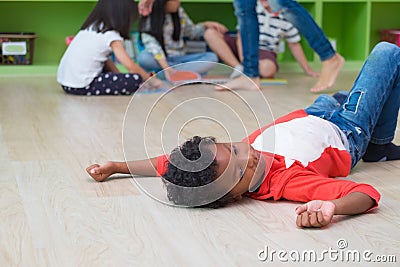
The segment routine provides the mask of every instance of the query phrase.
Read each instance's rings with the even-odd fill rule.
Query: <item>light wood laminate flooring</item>
[[[164,153],[159,144],[165,145],[166,152],[183,138],[196,134],[215,135],[221,140],[231,139],[238,141],[257,126],[253,114],[272,111],[261,115],[262,124],[293,110],[307,106],[318,96],[307,91],[316,81],[299,73],[284,73],[279,76],[289,81],[287,85],[264,86],[262,93],[244,92],[237,95],[227,92],[215,92],[211,85],[182,87],[160,100],[161,94],[142,94],[133,100],[123,129],[125,113],[132,97],[85,97],[66,95],[52,76],[0,77],[0,266],[54,267],[69,266],[273,266],[285,265],[312,266],[309,260],[295,262],[290,258],[313,249],[320,258],[324,251],[336,250],[339,254],[326,255],[320,265],[377,266],[398,266],[400,259],[400,161],[377,163],[359,163],[347,179],[372,184],[381,192],[382,198],[379,208],[369,214],[349,217],[336,217],[331,225],[323,229],[298,229],[295,224],[295,207],[299,204],[286,201],[259,201],[247,199],[220,209],[189,209],[172,207],[155,200],[143,191],[133,179],[121,177],[101,183],[94,182],[84,171],[89,164],[111,160],[124,160],[124,150],[128,159],[137,159]],[[379,255],[396,257],[397,263],[371,263],[362,258],[357,262],[340,255],[349,251],[359,251],[362,257],[365,251],[370,251],[369,258],[374,259]],[[343,72],[331,92],[349,89],[357,74],[353,72]],[[188,122],[188,118],[202,116],[203,112],[209,117],[216,116],[214,121],[201,119]],[[267,255],[259,251],[268,248],[269,258],[264,262],[257,258]],[[237,119],[228,113],[233,110],[243,125],[237,126]],[[279,256],[289,261],[284,264],[277,253],[281,250],[287,253]],[[159,183],[150,177],[147,186]],[[149,103],[157,103],[149,114]],[[395,142],[400,145],[400,139],[397,130]],[[187,100],[203,100],[208,97],[213,100],[193,102]],[[338,243],[348,245],[341,250]],[[160,142],[160,131],[163,137]]]

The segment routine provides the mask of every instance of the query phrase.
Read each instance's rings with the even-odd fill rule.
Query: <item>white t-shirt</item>
[[[86,29],[78,32],[78,33],[68,47],[61,60],[58,68],[57,77],[57,81],[62,85],[75,88],[81,88],[85,87],[91,83],[95,77],[99,75],[102,71],[105,63],[112,51],[110,46],[111,42],[116,40],[123,41],[123,39],[119,33],[115,31],[108,31],[104,33],[98,33],[90,29]]]

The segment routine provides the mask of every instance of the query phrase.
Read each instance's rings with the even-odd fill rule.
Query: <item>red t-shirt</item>
[[[331,177],[345,177],[350,173],[351,163],[351,157],[346,149],[347,141],[342,132],[333,124],[325,120],[309,115],[303,110],[298,110],[278,119],[273,123],[255,131],[242,141],[249,143],[264,156],[267,162],[266,175],[259,189],[255,192],[245,194],[250,198],[263,200],[272,198],[276,200],[283,198],[289,200],[305,202],[313,200],[333,200],[347,195],[353,192],[363,192],[375,200],[376,204],[373,208],[377,207],[380,197],[378,191],[368,184],[362,184],[347,180],[337,179]],[[166,171],[168,156],[164,155],[158,158],[157,171],[160,175]]]

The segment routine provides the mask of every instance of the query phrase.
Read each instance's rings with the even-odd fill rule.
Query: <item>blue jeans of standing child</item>
[[[383,42],[376,45],[365,63],[345,101],[340,105],[333,97],[326,95],[320,95],[312,105],[304,110],[309,114],[317,116],[327,120],[338,126],[346,134],[349,144],[349,149],[352,159],[352,168],[361,159],[365,152],[369,142],[376,144],[386,144],[391,142],[394,138],[397,122],[400,103],[400,48],[390,43]]]
[[[322,62],[334,56],[336,53],[322,30],[310,15],[297,1],[291,0],[268,0],[273,11],[284,11],[285,18],[293,24],[307,40],[309,44],[319,56]],[[258,21],[256,9],[257,0],[234,0],[235,14],[237,18],[242,40],[243,58],[243,70],[244,74],[250,77],[259,77],[259,72],[258,64],[259,56],[258,52],[259,34]]]
[[[259,77],[259,44],[259,31],[258,20],[257,16],[256,9],[257,0],[234,0],[235,15],[236,15],[238,22],[241,37],[243,58],[243,73],[250,77]]]
[[[201,74],[205,73],[215,66],[218,61],[218,57],[214,53],[210,52],[205,52],[201,53],[196,53],[179,56],[169,57],[167,58],[167,62],[169,66],[173,67],[178,70],[184,70],[193,71]],[[161,66],[159,64],[152,54],[144,51],[139,54],[138,59],[138,64],[144,69],[148,72],[155,71],[153,72],[158,72],[162,70]],[[188,63],[192,61],[192,64],[181,64],[184,63]]]
[[[321,61],[324,61],[334,56],[336,53],[329,41],[320,27],[316,23],[307,10],[302,7],[297,1],[291,0],[269,0],[270,5],[273,11],[283,11],[284,17],[296,27],[305,38],[314,51],[320,56]]]

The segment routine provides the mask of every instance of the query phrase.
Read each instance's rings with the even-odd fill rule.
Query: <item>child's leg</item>
[[[321,61],[324,61],[333,57],[336,53],[329,41],[326,37],[323,31],[317,24],[306,9],[300,4],[296,1],[292,0],[269,0],[270,5],[274,12],[279,11],[284,11],[284,17],[296,27],[305,38],[314,51],[320,56]]]
[[[313,104],[306,108],[305,109],[306,113],[310,115],[316,116],[321,118],[329,120],[331,117],[334,111],[338,110],[340,106],[340,104],[337,100],[337,99],[332,96],[327,95],[325,94],[321,94],[314,102]]]
[[[400,102],[400,48],[392,44],[383,42],[378,44],[373,50],[366,61],[347,98],[339,111],[335,112],[330,121],[336,124],[344,131],[348,138],[353,162],[353,166],[359,161],[366,151],[369,141],[376,144],[388,144],[393,140],[396,127]],[[386,155],[388,159],[394,159],[390,155]]]
[[[230,66],[234,67],[240,64],[240,63],[236,55],[234,50],[236,47],[236,38],[227,34],[224,35],[214,29],[209,28],[204,34],[204,37],[212,51],[217,54],[221,61]]]
[[[277,71],[276,64],[275,66],[274,62],[268,59],[264,59],[259,61],[259,72],[261,77],[266,78],[273,78]]]
[[[84,88],[78,88],[70,87],[62,85],[61,84],[62,89],[68,94],[79,95],[87,95],[87,90]]]
[[[259,34],[259,29],[256,8],[257,0],[235,0],[233,1],[235,12],[237,18],[240,31],[242,47],[243,59],[244,74],[249,77],[256,82],[256,87],[259,87],[259,70],[258,66],[259,56],[258,52]],[[239,77],[237,81],[233,80],[227,83],[227,87],[234,89],[238,89],[242,86],[244,81],[248,80],[247,78]],[[249,86],[245,86],[246,89],[250,89]]]
[[[347,97],[349,92],[345,91],[340,91],[336,93],[331,96],[336,99],[339,103],[341,105],[342,105]]]
[[[303,6],[296,1],[292,0],[269,0],[270,5],[274,11],[284,11],[284,17],[296,27],[305,38],[316,53],[319,55],[322,62],[322,70],[318,81],[310,90],[313,92],[319,92],[333,86],[343,66],[344,62],[344,58],[336,53],[323,31],[317,24],[308,12]]]
[[[266,78],[273,78],[279,68],[276,57],[276,53],[269,51],[261,49],[259,49],[259,54],[260,58],[259,65],[259,72],[261,77]]]
[[[81,94],[88,95],[130,95],[136,91],[139,87],[143,80],[139,74],[121,73],[102,73],[93,80],[91,84],[84,89],[85,91]]]
[[[152,54],[145,51],[142,51],[139,55],[137,59],[138,65],[148,72],[158,72],[162,70],[161,66],[159,64]]]
[[[193,71],[201,74],[206,72],[212,68],[216,66],[215,62],[218,62],[218,58],[215,53],[209,52],[202,53],[197,53],[189,54],[181,56],[173,57],[168,58],[168,64],[174,68],[178,70],[184,70]],[[187,64],[181,64],[185,62]]]

